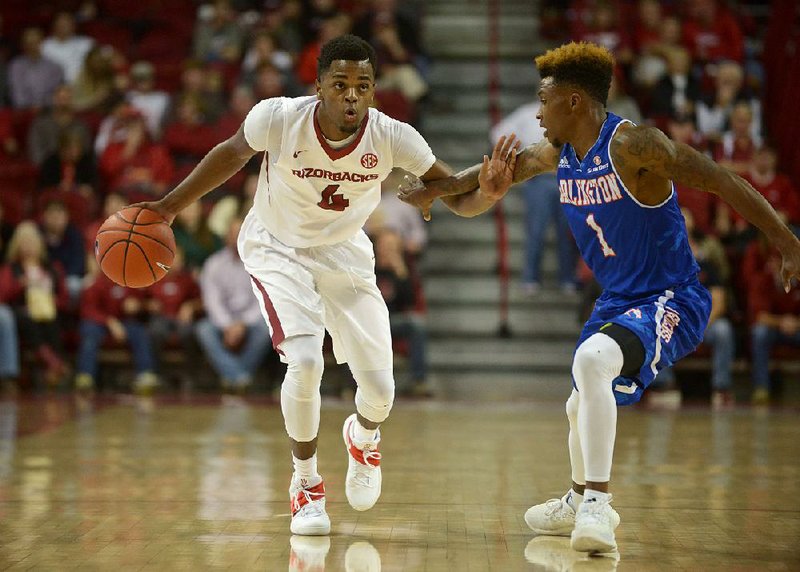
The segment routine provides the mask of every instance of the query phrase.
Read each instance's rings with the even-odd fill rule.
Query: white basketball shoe
[[[293,477],[291,482],[289,491],[291,510],[292,515],[290,529],[293,534],[314,536],[330,534],[330,520],[325,509],[325,498],[324,481],[310,487]]]
[[[381,492],[382,477],[380,465],[381,455],[378,449],[380,438],[380,431],[376,432],[375,440],[364,444],[362,448],[357,447],[353,440],[353,427],[357,420],[357,415],[353,414],[345,420],[343,427],[343,438],[348,454],[349,465],[346,480],[346,496],[351,507],[358,511],[364,511],[372,508],[380,496]]]
[[[562,498],[550,499],[544,503],[529,508],[526,512],[524,518],[531,530],[540,535],[569,536],[575,527],[576,514],[570,503],[573,490],[569,490]],[[613,528],[619,527],[620,516],[611,507]]]
[[[571,536],[571,546],[575,551],[594,553],[608,553],[617,549],[614,531],[619,521],[614,519],[616,514],[610,505],[611,494],[604,500],[594,499],[584,500],[579,507],[575,517],[575,526]]]

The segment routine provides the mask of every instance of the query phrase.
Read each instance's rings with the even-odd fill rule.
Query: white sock
[[[352,425],[352,438],[355,444],[359,448],[363,448],[363,444],[374,442],[377,434],[377,429],[368,429],[363,427],[357,419]]]
[[[584,492],[584,502],[608,502],[611,496],[610,493],[602,492],[586,488]]]
[[[580,494],[576,492],[571,488],[567,494],[566,502],[573,510],[577,512],[578,508],[584,499],[584,495]]]
[[[303,487],[315,486],[317,484],[322,480],[317,470],[317,459],[316,453],[309,458],[302,460],[297,458],[292,455],[295,476],[300,482]]]

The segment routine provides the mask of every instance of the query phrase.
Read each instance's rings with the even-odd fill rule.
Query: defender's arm
[[[449,209],[460,216],[471,217],[486,211],[505,195],[509,188],[480,188],[479,177],[483,164],[478,164],[450,176],[434,180],[428,180],[424,177],[425,186],[414,186],[401,190],[399,195],[402,200],[421,209],[426,220],[430,219],[430,207],[436,198],[440,198]],[[513,173],[513,183],[522,182],[544,172],[554,171],[558,164],[559,151],[545,140],[527,147],[516,155],[516,163]],[[514,139],[501,138],[494,149],[503,149],[508,146],[514,147]]]
[[[783,254],[783,267],[782,274],[787,291],[792,277],[800,277],[800,242],[782,221],[766,199],[741,177],[724,168],[686,144],[674,142],[657,129],[649,127],[633,127],[617,134],[611,144],[611,154],[618,167],[629,170],[648,171],[685,186],[716,194],[754,225],[761,229]]]

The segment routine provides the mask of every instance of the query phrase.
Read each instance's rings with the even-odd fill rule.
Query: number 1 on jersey
[[[597,235],[600,244],[605,257],[612,257],[616,256],[614,251],[605,240],[603,230],[596,221],[593,214],[589,214],[586,219],[587,225],[594,230]]]
[[[334,184],[326,187],[322,192],[322,198],[317,205],[321,208],[327,210],[339,211],[340,212],[345,210],[349,205],[349,199],[345,198],[343,194],[333,194],[338,190],[339,186]]]

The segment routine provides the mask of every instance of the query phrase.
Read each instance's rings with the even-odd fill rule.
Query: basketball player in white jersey
[[[325,490],[316,462],[317,437],[320,415],[320,385],[323,369],[322,343],[326,328],[331,335],[337,362],[347,362],[358,385],[355,401],[357,412],[344,420],[343,437],[349,459],[345,493],[352,508],[362,511],[373,507],[381,492],[381,479],[378,426],[388,417],[394,398],[393,360],[388,311],[375,281],[373,246],[361,228],[380,200],[380,184],[394,168],[401,168],[428,181],[450,176],[451,169],[436,159],[428,145],[415,129],[370,107],[375,91],[375,53],[371,45],[349,34],[330,41],[320,50],[316,96],[264,99],[253,108],[236,134],[211,150],[186,179],[160,201],[140,205],[159,211],[170,223],[179,211],[226,181],[257,152],[265,151],[253,206],[243,224],[237,246],[270,329],[273,345],[288,365],[281,391],[281,406],[292,448],[294,471],[289,490],[292,513],[291,531],[296,534],[324,535],[330,532],[330,522],[325,510]],[[478,189],[467,200],[485,203]]]

